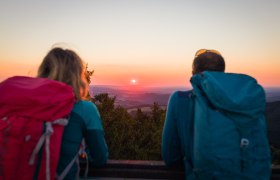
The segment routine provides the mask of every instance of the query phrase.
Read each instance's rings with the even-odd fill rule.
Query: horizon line
[[[89,86],[97,86],[110,87],[129,88],[138,88],[136,87],[143,88],[192,88],[192,86],[186,85],[185,86],[181,85],[166,85],[158,86],[140,85],[142,86],[138,85],[119,85],[103,84],[89,84]],[[276,88],[276,89],[280,88],[280,84],[279,86],[261,86],[265,89],[272,89]]]

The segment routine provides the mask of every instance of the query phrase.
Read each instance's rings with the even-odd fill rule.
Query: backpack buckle
[[[8,119],[8,117],[6,116],[2,118],[3,121],[7,121]]]
[[[241,148],[246,147],[249,145],[249,140],[245,138],[242,138],[240,144],[240,146]]]

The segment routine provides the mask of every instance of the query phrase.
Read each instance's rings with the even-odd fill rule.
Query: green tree
[[[131,116],[126,109],[120,106],[115,107],[115,101],[116,97],[111,97],[107,94],[97,94],[92,100],[97,106],[99,110],[101,117],[103,121],[103,125],[105,132],[105,137],[109,147],[110,153],[110,158],[115,159],[129,159],[135,155],[133,148],[134,140],[133,125],[134,121]]]
[[[161,145],[162,129],[165,117],[165,110],[161,109],[158,103],[154,103],[152,107],[151,126],[152,133],[151,136],[152,141],[150,147],[152,147],[149,153],[150,153],[150,158],[153,159],[161,159]]]
[[[280,165],[280,149],[278,149],[272,146],[271,148],[272,154],[272,164],[276,165]]]
[[[103,121],[103,125],[105,132],[105,137],[108,144],[111,159],[126,159],[149,160],[161,160],[161,137],[163,121],[164,121],[165,111],[161,109],[159,105],[155,103],[150,114],[145,113],[139,108],[134,116],[130,115],[125,108],[119,106],[115,106],[115,101],[116,97],[111,97],[107,94],[99,94],[91,99],[97,106],[101,115]]]

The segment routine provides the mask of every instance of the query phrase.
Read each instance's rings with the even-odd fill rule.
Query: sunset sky
[[[142,86],[189,86],[189,79],[191,75],[191,66],[194,54],[200,48],[216,49],[221,52],[226,61],[226,72],[246,73],[253,76],[264,86],[280,86],[280,0],[274,0],[188,0],[80,0],[49,0],[45,1],[35,0],[0,0],[0,82],[9,76],[18,75],[35,76],[38,66],[46,54],[54,44],[75,50],[89,66],[95,72],[92,79],[92,84],[97,85]]]

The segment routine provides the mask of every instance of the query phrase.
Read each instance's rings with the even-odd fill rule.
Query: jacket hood
[[[251,118],[255,118],[259,117],[260,113],[264,113],[266,100],[265,99],[265,93],[263,89],[257,82],[254,78],[247,75],[230,73],[216,72],[205,71],[204,73],[194,75],[191,79],[191,82],[194,89],[195,95],[199,91],[200,93],[205,95],[205,96],[214,107],[223,111],[230,113],[241,114]]]

